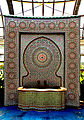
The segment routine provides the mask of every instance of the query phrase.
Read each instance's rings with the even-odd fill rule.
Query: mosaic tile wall
[[[65,35],[65,54],[64,58],[65,66],[65,87],[67,88],[66,99],[66,105],[77,106],[79,106],[79,97],[80,93],[79,82],[79,65],[80,61],[79,46],[79,29],[80,23],[79,25],[80,18],[78,17],[59,18],[49,18],[45,19],[35,18],[34,19],[30,18],[21,18],[10,16],[5,16],[5,67],[4,71],[5,75],[5,105],[16,105],[17,103],[17,89],[19,86],[19,47],[19,43],[20,39],[19,38],[21,33],[26,32],[29,34],[30,33],[64,33]]]
[[[25,87],[50,87],[50,88],[58,86],[63,86],[64,74],[64,35],[60,34],[38,34],[39,33],[31,35],[33,34],[27,34],[21,35],[21,63],[20,61],[21,67],[20,66],[21,70],[20,72],[21,74],[20,80],[23,81],[24,84],[23,85],[25,84]],[[25,69],[23,61],[23,56],[25,49],[28,44],[27,56],[25,60],[24,60],[27,70]],[[26,78],[27,72],[28,70],[30,72]],[[22,76],[25,76],[24,79],[22,80]],[[46,86],[44,85],[44,81],[46,82]],[[38,86],[38,81],[40,81],[40,83]],[[57,71],[56,74],[58,75],[55,75],[55,71]],[[58,53],[57,51],[58,48]],[[33,55],[33,59],[32,57]],[[31,83],[29,82],[31,81]],[[30,86],[29,84],[30,83]]]

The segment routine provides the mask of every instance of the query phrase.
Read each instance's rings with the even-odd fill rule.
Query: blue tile
[[[22,111],[17,108],[17,106],[11,106],[7,107],[0,107],[0,120],[84,120],[84,105],[81,110],[69,108],[61,111]]]

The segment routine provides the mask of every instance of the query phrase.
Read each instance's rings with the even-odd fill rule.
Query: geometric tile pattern
[[[62,85],[63,87],[64,77],[64,34],[55,34],[51,33],[47,34],[37,34],[37,33],[32,34],[26,33],[28,34],[21,34],[20,40],[21,46],[20,51],[21,49],[20,56],[21,56],[20,59],[20,83],[22,87],[22,81],[25,81],[21,79],[23,78],[24,79],[26,78],[22,76],[26,76],[28,72],[29,73],[28,76],[29,78],[25,80],[26,84],[25,82],[26,86],[24,87],[27,87],[27,83],[29,83],[32,79],[32,82],[35,82],[37,83],[37,87],[41,87],[44,86],[44,81],[45,83],[45,87],[51,87],[60,86]],[[25,62],[27,66],[27,70],[26,71],[25,67],[23,63],[23,60],[24,56],[23,55],[26,48],[28,49],[26,51],[27,53],[25,57],[27,57],[24,61],[27,60],[28,62]],[[33,69],[34,70],[34,74],[32,74],[31,69]],[[59,64],[57,68],[57,65],[59,60],[60,60]],[[33,84],[31,83],[31,87],[30,85],[31,88]],[[40,82],[38,86],[38,81]],[[34,84],[35,85],[34,88],[36,86],[35,83]],[[29,60],[30,60],[31,60],[30,63]],[[45,78],[42,77],[44,76]],[[28,51],[29,49],[29,53]],[[58,49],[58,53],[57,51]],[[60,55],[60,59],[59,57]],[[52,69],[51,67],[52,65]],[[58,74],[58,78],[57,76]],[[42,73],[39,73],[40,72]]]
[[[66,105],[77,106],[79,106],[79,97],[80,93],[79,82],[79,65],[80,61],[79,42],[79,35],[80,19],[77,15],[77,17],[74,16],[74,17],[60,18],[31,18],[23,17],[23,18],[11,16],[5,16],[5,67],[4,71],[5,75],[5,105],[16,105],[17,103],[17,89],[19,86],[19,47],[19,33],[22,32],[26,32],[31,33],[35,32],[40,33],[65,33],[65,87],[67,88],[66,99]]]
[[[61,53],[59,47],[52,41],[48,38],[44,37],[40,37],[36,38],[37,39],[31,41],[31,43],[29,43],[26,47],[24,51],[23,60],[24,65],[26,70],[27,70],[28,74],[23,77],[23,87],[25,87],[30,88],[28,87],[34,88],[38,88],[38,86],[41,87],[48,87],[53,88],[51,87],[61,86],[61,76],[57,76],[57,73],[59,68],[61,64]],[[39,84],[37,83],[40,82]]]

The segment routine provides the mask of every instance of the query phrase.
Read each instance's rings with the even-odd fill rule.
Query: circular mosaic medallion
[[[72,51],[69,55],[70,60],[71,59],[75,59],[76,58],[76,54],[73,52]]]
[[[47,55],[43,52],[41,53],[39,53],[37,57],[39,62],[45,62],[47,59]]]
[[[70,69],[72,69],[76,68],[76,64],[74,63],[70,63],[69,66]]]
[[[51,68],[51,66],[53,71],[54,69],[54,71],[60,67],[61,63],[61,53],[59,48],[53,41],[48,38],[44,37],[39,37],[34,40],[31,40],[33,41],[29,44],[27,46],[24,51],[23,59],[24,63],[24,66],[27,66],[26,69],[32,70],[32,68],[36,69],[39,73],[40,68],[42,69],[40,70],[46,69],[46,70]]]
[[[72,29],[76,27],[76,23],[72,21],[72,22],[69,23],[69,27]]]
[[[10,21],[12,22],[9,22],[9,27],[14,28],[16,27],[16,23],[14,21]]]
[[[76,33],[72,32],[69,33],[69,38],[72,39],[74,39],[76,37]]]
[[[15,99],[15,94],[14,93],[10,93],[8,97],[9,97],[10,101],[11,100]]]
[[[44,23],[40,23],[39,26],[40,29],[44,29],[45,28],[45,24]]]
[[[14,88],[15,90],[15,86],[16,87],[14,83],[12,83],[8,85],[9,89],[13,90]]]
[[[15,68],[15,63],[13,62],[9,62],[8,65],[9,68],[11,69]]]
[[[15,77],[15,73],[14,72],[10,72],[8,75],[9,79],[14,79]]]
[[[65,28],[65,23],[61,22],[59,24],[59,29],[61,29]]]
[[[33,29],[37,26],[36,25],[34,22],[31,22],[29,25],[30,28]]]
[[[70,44],[69,42],[69,47],[70,49],[74,49],[76,46],[77,45],[73,42],[71,42]]]
[[[49,27],[50,29],[54,29],[55,27],[55,23],[51,22],[50,24],[49,22]]]
[[[9,54],[8,52],[8,57],[12,59],[15,58],[15,53],[14,52],[10,52]]]
[[[49,65],[51,63],[52,59],[52,55],[50,51],[49,50],[49,49],[42,47],[43,48],[38,48],[34,51],[32,55],[32,59],[35,65],[37,65],[39,67],[45,67]]]
[[[11,49],[15,48],[15,43],[14,42],[10,42],[8,45],[10,49],[11,47]]]
[[[74,100],[75,99],[75,95],[72,93],[71,92],[68,96],[70,100]]]
[[[15,32],[12,31],[11,33],[10,31],[8,36],[12,39],[15,37]]]
[[[25,22],[21,22],[19,25],[19,26],[21,29],[25,29],[26,27],[26,23]]]
[[[73,83],[71,83],[68,85],[71,90],[72,88],[72,90],[76,88],[75,84]]]
[[[68,76],[70,79],[74,79],[76,77],[75,72],[74,74],[73,72],[68,75]]]

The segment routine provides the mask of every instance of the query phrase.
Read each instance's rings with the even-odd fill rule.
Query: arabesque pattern
[[[13,105],[17,104],[17,89],[19,86],[19,33],[23,32],[34,33],[34,32],[41,33],[65,33],[65,59],[64,57],[65,63],[65,86],[68,90],[67,89],[66,100],[66,105],[77,106],[79,106],[79,97],[80,93],[79,82],[79,64],[80,60],[79,47],[79,17],[57,18],[42,18],[44,19],[36,18],[22,18],[9,16],[5,16],[5,35],[6,33],[5,40],[5,105]],[[38,61],[46,60],[46,55],[45,53],[43,54],[39,54],[38,59]],[[35,60],[34,62],[36,62]]]

